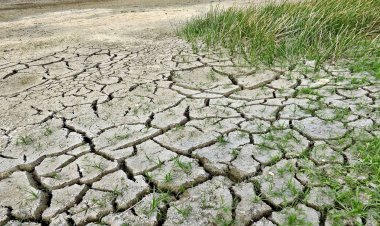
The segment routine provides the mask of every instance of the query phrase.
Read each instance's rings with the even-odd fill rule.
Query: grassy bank
[[[253,64],[259,63],[272,64],[278,62],[293,63],[303,59],[316,60],[319,65],[328,60],[336,60],[340,58],[353,59],[369,59],[373,61],[375,56],[379,61],[380,53],[379,47],[380,21],[380,0],[310,0],[296,3],[269,4],[263,7],[250,6],[245,8],[213,9],[205,15],[195,18],[186,24],[179,32],[181,36],[194,44],[200,41],[208,48],[217,48],[222,47],[229,50],[230,54],[243,53],[246,59]]]

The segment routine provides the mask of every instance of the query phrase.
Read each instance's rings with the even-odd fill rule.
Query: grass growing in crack
[[[193,208],[189,205],[186,206],[181,208],[179,208],[175,207],[176,210],[178,214],[182,216],[183,219],[185,219],[189,217],[191,213],[192,209]]]
[[[190,174],[192,170],[192,166],[191,162],[186,162],[182,161],[178,158],[177,157],[174,161],[176,166],[180,168],[182,170],[187,174]]]
[[[106,168],[104,164],[101,162],[89,162],[89,164],[85,165],[86,167],[93,168],[100,171],[101,172],[105,171],[105,167]]]
[[[48,136],[52,135],[53,131],[50,127],[45,127],[43,133],[43,135]]]
[[[322,170],[317,170],[314,168],[306,170],[310,177],[316,178],[319,181],[324,185],[331,187],[334,191],[335,201],[337,205],[336,207],[339,211],[332,212],[331,217],[333,221],[334,225],[343,225],[343,220],[357,217],[366,218],[371,214],[373,218],[379,221],[380,219],[380,195],[379,191],[380,187],[380,138],[376,137],[358,142],[351,147],[351,153],[357,161],[349,165],[331,165],[331,171],[335,175],[327,174]]]
[[[377,78],[378,79],[380,79],[380,51],[378,51],[376,56],[372,57],[366,57],[361,59],[350,65],[350,71],[355,73],[360,72],[367,72],[371,74]]]
[[[30,198],[28,198],[28,200],[33,201],[38,199],[40,195],[40,193],[33,190],[27,190],[27,192],[30,196]]]
[[[228,141],[225,137],[226,136],[221,135],[223,136],[219,136],[217,139],[217,142],[221,145],[225,145],[229,142]]]
[[[146,210],[146,212],[148,215],[152,215],[153,213],[157,213],[159,219],[162,219],[163,216],[160,210],[160,206],[167,203],[170,197],[171,196],[167,193],[161,193],[159,194],[155,193],[154,192],[153,197],[148,210]]]
[[[240,152],[238,149],[232,149],[230,153],[231,154],[233,158],[237,158]]]
[[[166,183],[172,182],[173,180],[173,176],[171,172],[167,172],[169,173],[165,174],[164,179]]]
[[[279,4],[272,3],[262,7],[251,6],[244,8],[232,8],[226,9],[214,8],[205,15],[193,19],[180,29],[178,33],[191,43],[196,51],[200,41],[208,48],[222,48],[227,50],[231,55],[240,54],[250,63],[262,63],[271,65],[277,62],[285,62],[290,63],[297,62],[302,59],[316,60],[317,67],[328,60],[335,60],[340,58],[359,59],[372,58],[380,53],[378,48],[380,27],[380,5],[378,0],[307,0],[309,1],[291,2],[286,1]],[[378,63],[374,62],[354,67],[353,70],[367,70],[372,69],[378,74]]]
[[[288,226],[298,225],[299,226],[309,226],[314,225],[311,223],[304,220],[306,219],[300,218],[298,213],[292,213],[288,215],[286,221],[285,225]]]
[[[21,137],[17,138],[16,143],[16,145],[22,145],[26,146],[30,145],[34,143],[34,140],[32,139],[33,138],[27,135],[24,136],[19,136]]]
[[[213,70],[209,70],[211,71],[207,74],[207,77],[209,80],[214,82],[217,81],[217,78],[214,71]]]
[[[303,88],[301,88],[297,90],[297,95],[301,95],[303,94],[310,95],[314,95],[318,96],[319,94],[317,90],[311,88],[305,87]]]

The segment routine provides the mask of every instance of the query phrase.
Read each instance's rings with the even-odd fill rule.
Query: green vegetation
[[[340,165],[331,165],[331,171],[335,175],[327,174],[324,170],[304,169],[312,177],[335,190],[336,203],[339,210],[341,211],[333,211],[332,219],[334,220],[336,225],[342,225],[342,220],[360,217],[365,218],[370,215],[380,221],[380,195],[379,191],[380,187],[380,138],[379,137],[359,142],[350,148],[353,157],[358,160],[353,164],[344,166]]]
[[[17,147],[19,145],[21,145],[27,146],[33,144],[34,141],[33,138],[27,135],[23,136],[19,136],[21,137],[17,138],[16,143]]]
[[[192,43],[196,51],[201,41],[207,48],[219,49],[220,48],[228,50],[230,55],[240,55],[251,64],[267,64],[284,63],[290,65],[304,59],[315,60],[318,66],[329,60],[334,61],[340,58],[351,60],[356,63],[352,64],[351,70],[356,72],[361,71],[367,71],[379,77],[380,71],[379,62],[380,50],[379,46],[380,22],[380,0],[311,0],[294,3],[286,2],[279,4],[271,3],[264,6],[251,6],[244,8],[232,8],[226,9],[214,8],[204,16],[196,17],[179,30],[180,35]],[[357,62],[366,62],[362,64]]]
[[[183,170],[186,174],[190,174],[192,170],[192,166],[191,162],[187,162],[183,161],[180,160],[178,156],[174,161],[176,166]]]

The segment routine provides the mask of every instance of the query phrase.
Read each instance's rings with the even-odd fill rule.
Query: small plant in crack
[[[216,80],[217,82],[217,78],[214,71],[212,70],[211,69],[207,76],[208,79],[215,82]]]
[[[49,127],[45,127],[43,133],[43,135],[48,136],[52,135],[53,134],[53,130]]]
[[[201,208],[204,209],[213,208],[212,204],[211,206],[209,201],[210,200],[208,200],[205,192],[202,193],[201,202]]]
[[[144,153],[145,159],[149,162],[154,162],[149,155],[146,154],[148,153]]]
[[[241,139],[248,137],[249,135],[245,132],[241,130],[239,130],[239,135],[237,136]]]
[[[315,109],[311,103],[307,103],[309,104],[305,107],[307,108],[302,109],[305,110],[303,111],[309,114],[313,115],[315,111]]]
[[[319,96],[319,95],[318,91],[317,91],[314,89],[306,87],[302,88],[301,88],[297,90],[297,95],[314,95]]]
[[[294,181],[291,179],[293,178],[289,179],[287,183],[287,187],[293,196],[297,196],[300,192],[297,188]]]
[[[213,223],[218,226],[233,226],[234,224],[234,220],[232,219],[225,219],[225,217],[223,215],[219,214],[214,218]]]
[[[103,198],[98,199],[100,198],[93,198],[92,197],[91,202],[95,207],[100,208],[105,208],[107,204],[106,201],[105,197],[101,197]]]
[[[50,178],[52,178],[57,180],[61,178],[61,176],[59,172],[56,171],[51,174],[47,176]]]
[[[110,193],[111,198],[115,198],[121,195],[122,195],[123,191],[123,189],[118,189],[117,185]],[[124,189],[126,189],[125,187]]]
[[[30,145],[34,143],[34,140],[32,139],[33,138],[27,135],[23,136],[19,136],[21,137],[17,138],[16,143],[17,147],[18,145],[22,145],[26,146]]]
[[[132,136],[129,134],[125,134],[121,135],[115,135],[114,138],[116,140],[124,140],[129,138]]]
[[[40,151],[44,148],[42,148],[42,145],[39,141],[38,144],[37,143],[34,147],[36,151]]]
[[[341,109],[335,109],[334,112],[334,116],[332,120],[336,121],[340,121],[342,120],[351,114],[351,111],[347,108],[343,108]]]
[[[179,215],[181,215],[181,217],[185,219],[189,217],[191,213],[192,209],[193,208],[189,205],[186,206],[181,208],[179,208],[175,207],[176,210]]]
[[[192,166],[191,162],[185,162],[180,160],[178,156],[174,161],[176,166],[180,168],[182,170],[187,174],[190,174],[192,170]]]
[[[230,153],[231,154],[233,158],[237,158],[240,152],[238,149],[232,149]]]
[[[184,130],[185,126],[183,125],[176,125],[173,130],[175,131]]]
[[[225,136],[222,135],[217,138],[217,142],[221,145],[225,145],[229,142],[228,141],[225,137]]]
[[[301,218],[299,218],[299,214],[297,213],[291,213],[287,216],[286,223],[285,225],[288,226],[298,225],[301,226],[308,226],[313,225],[309,222],[305,221],[305,219]]]
[[[101,172],[103,172],[105,169],[105,167],[103,163],[101,162],[91,162],[87,165],[85,165],[85,166],[99,170]]]
[[[167,172],[169,173],[165,174],[164,179],[165,182],[168,183],[172,182],[173,180],[173,176],[171,172]]]
[[[156,163],[159,168],[161,168],[164,164],[166,162],[163,161],[159,158],[157,158],[157,162]]]
[[[40,196],[40,192],[39,191],[35,191],[30,189],[28,190],[27,191],[27,192],[29,196],[28,200],[31,201],[37,200]]]
[[[161,194],[154,193],[153,196],[148,212],[148,215],[151,215],[156,212],[159,214],[160,214],[159,208],[162,203],[167,203],[170,197],[168,193],[159,193]]]
[[[219,198],[221,198],[220,202],[219,207],[216,208],[216,209],[225,213],[227,213],[231,211],[232,209],[233,208],[225,204],[225,202],[222,196]]]
[[[251,202],[255,204],[256,204],[260,203],[262,199],[261,198],[261,197],[255,194],[253,194],[250,199]]]

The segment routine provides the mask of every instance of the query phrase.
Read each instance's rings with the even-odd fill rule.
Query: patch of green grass
[[[173,176],[171,172],[169,172],[166,174],[165,175],[164,179],[166,183],[172,182],[173,180]]]
[[[43,133],[45,136],[49,136],[52,135],[53,131],[50,127],[45,127]]]
[[[192,170],[192,166],[191,162],[186,162],[182,161],[177,157],[174,161],[176,166],[177,166],[181,169],[187,174],[190,174]]]
[[[332,171],[334,172],[334,176],[328,175],[323,172],[314,168],[311,174],[314,176],[325,185],[334,189],[336,198],[337,208],[341,211],[337,211],[332,215],[332,219],[337,221],[335,225],[342,225],[337,222],[341,219],[355,218],[357,217],[366,218],[370,212],[374,218],[379,221],[380,219],[380,142],[380,138],[376,137],[356,143],[351,149],[354,156],[358,161],[349,165],[332,165]]]
[[[350,71],[355,73],[362,72],[368,72],[374,76],[378,79],[380,79],[380,51],[378,51],[375,56],[371,57],[365,57],[351,64],[349,68],[350,68]],[[359,82],[361,84],[364,82],[362,81],[358,80],[360,81],[354,81],[353,80],[354,84]]]
[[[17,138],[16,145],[22,145],[27,146],[33,144],[34,141],[33,138],[27,135],[23,136],[19,136],[21,137]]]
[[[319,94],[317,90],[311,88],[305,87],[298,89],[297,92],[298,95],[306,94],[307,95],[316,95],[318,96]]]
[[[304,219],[299,216],[300,215],[296,213],[292,213],[288,215],[286,220],[286,224],[284,225],[289,226],[295,226],[293,225],[302,226],[310,226],[313,224],[304,220],[306,219]]]
[[[217,138],[217,142],[221,145],[225,145],[229,142],[228,141],[225,137],[225,136],[222,135]]]
[[[214,8],[205,15],[194,18],[182,27],[178,33],[192,44],[193,48],[197,50],[199,42],[205,44],[206,48],[225,49],[232,55],[240,54],[250,63],[262,63],[271,65],[277,62],[291,64],[304,59],[316,61],[317,67],[329,60],[333,61],[340,58],[353,59],[360,59],[371,58],[379,54],[380,12],[380,5],[378,0],[310,0],[306,1],[292,2],[285,1],[279,4],[271,3],[264,6],[250,6],[243,8],[234,7],[226,9]],[[372,62],[364,65],[353,67],[353,71],[373,69],[378,76],[379,62]]]
[[[190,205],[180,208],[175,207],[176,210],[178,214],[182,216],[182,218],[186,219],[187,218],[190,216],[192,209],[193,208]]]

